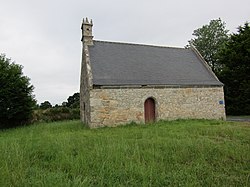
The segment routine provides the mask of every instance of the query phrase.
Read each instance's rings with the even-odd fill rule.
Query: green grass
[[[0,131],[0,186],[123,186],[250,186],[250,123],[245,123],[199,120],[178,120],[167,122],[160,122],[149,125],[131,125],[113,128],[90,129],[86,128],[78,121],[74,121],[50,123],[43,123],[26,127]]]

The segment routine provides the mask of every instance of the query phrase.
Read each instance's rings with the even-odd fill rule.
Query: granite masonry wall
[[[90,117],[88,125],[92,128],[103,126],[114,126],[131,122],[143,123],[145,122],[144,115],[144,103],[147,98],[154,98],[156,105],[156,121],[160,120],[187,119],[225,119],[225,115],[224,96],[223,87],[194,87],[192,88],[127,88],[91,89],[89,98],[90,100]]]
[[[90,91],[92,88],[92,70],[90,65],[90,61],[89,54],[88,46],[84,44],[83,46],[82,61],[80,84],[80,117],[81,119],[84,123],[89,124],[91,123],[90,114]]]

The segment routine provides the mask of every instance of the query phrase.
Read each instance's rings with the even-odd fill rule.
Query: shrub
[[[41,110],[39,109],[35,111],[34,110],[33,118],[33,122],[47,122],[60,121],[67,120],[80,119],[80,109],[78,108],[73,109],[66,107],[57,107],[55,108],[49,108],[45,110]]]

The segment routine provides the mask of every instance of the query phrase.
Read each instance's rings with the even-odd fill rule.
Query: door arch
[[[144,105],[144,111],[145,123],[155,122],[156,118],[155,107],[155,100],[153,98],[149,98],[145,100]]]

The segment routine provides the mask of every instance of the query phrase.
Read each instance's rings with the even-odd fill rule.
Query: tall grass
[[[130,125],[113,128],[87,129],[78,121],[59,122],[39,124],[21,128],[0,131],[0,186],[250,186],[250,123],[233,123],[218,121],[194,120],[167,121],[149,125]]]

